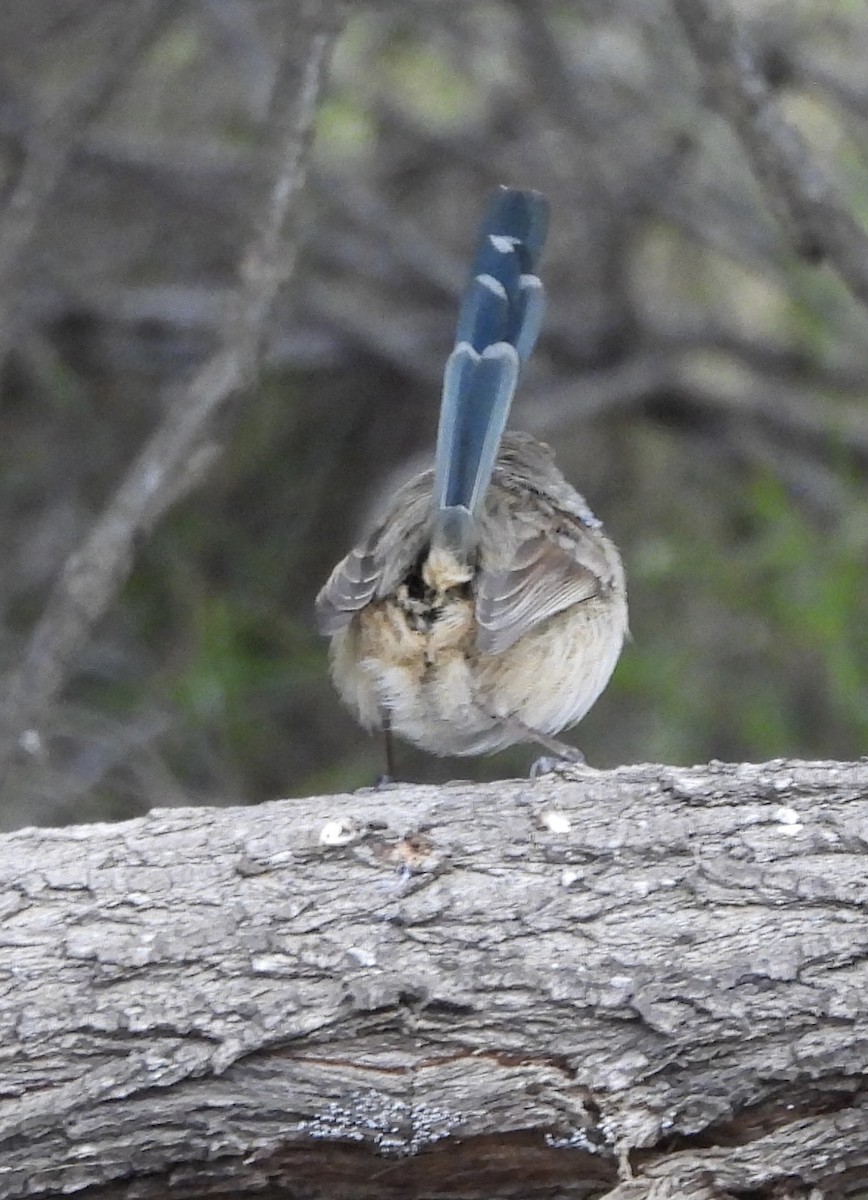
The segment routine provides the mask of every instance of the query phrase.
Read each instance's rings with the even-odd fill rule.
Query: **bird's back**
[[[436,754],[462,754],[492,751],[522,739],[521,727],[552,734],[582,718],[608,680],[626,632],[626,600],[621,559],[580,494],[563,478],[546,446],[524,433],[507,433],[504,438],[478,523],[478,543],[468,561],[433,545],[432,472],[423,473],[401,488],[371,534],[336,568],[317,601],[321,627],[333,633],[333,674],[343,698],[366,727],[377,728],[388,710],[393,730]],[[359,578],[369,599],[355,611],[346,606],[347,591]]]

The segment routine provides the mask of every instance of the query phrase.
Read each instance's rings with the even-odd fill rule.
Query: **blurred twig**
[[[0,217],[0,365],[5,357],[13,332],[12,316],[16,302],[16,281],[24,258],[46,210],[72,159],[88,133],[93,122],[105,109],[121,87],[127,83],[131,72],[146,46],[158,36],[177,7],[171,0],[140,0],[132,12],[125,6],[95,66],[60,100],[29,139],[24,166]],[[99,11],[99,21],[106,20],[102,6]]]
[[[151,527],[192,480],[197,464],[208,458],[208,435],[214,417],[255,382],[266,321],[279,288],[293,272],[296,246],[287,234],[305,178],[316,108],[337,23],[327,6],[319,3],[287,19],[287,41],[274,86],[269,139],[265,153],[269,184],[254,236],[242,259],[237,290],[227,304],[220,332],[220,346],[170,407],[165,419],[148,442],[78,550],[67,561],[20,663],[7,683],[0,705],[0,774],[5,774],[23,733],[37,723],[66,680],[76,656],[95,621],[103,614],[128,573],[136,536]]]
[[[709,102],[728,120],[744,147],[755,174],[775,210],[788,229],[797,253],[810,260],[827,259],[863,306],[868,304],[868,236],[852,215],[833,184],[813,158],[798,130],[783,117],[770,86],[756,67],[731,12],[728,0],[673,0],[675,8],[703,72],[703,80]]]

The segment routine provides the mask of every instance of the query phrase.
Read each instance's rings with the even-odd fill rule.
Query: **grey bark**
[[[561,779],[421,787],[276,802],[255,808],[162,810],[124,824],[22,831],[0,839],[0,1197],[116,1197],[605,1195],[611,1198],[856,1195],[868,1177],[868,1104],[862,1083],[868,1064],[868,854],[868,764],[777,762],[762,765],[636,766],[605,773],[577,767]]]

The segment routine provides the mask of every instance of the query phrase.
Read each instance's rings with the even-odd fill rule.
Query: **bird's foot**
[[[529,777],[533,779],[544,775],[556,773],[574,765],[584,765],[586,761],[584,754],[577,748],[563,744],[563,750],[555,754],[543,755],[536,759],[530,767]]]
[[[354,790],[358,793],[373,793],[387,791],[400,786],[399,782],[390,775],[385,773],[377,776],[371,784],[362,785]]]

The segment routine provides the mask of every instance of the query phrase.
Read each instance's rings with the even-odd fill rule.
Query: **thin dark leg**
[[[383,728],[386,769],[387,777],[391,780],[395,780],[394,742],[388,717],[385,719]]]
[[[382,727],[386,769],[385,773],[377,777],[375,784],[375,788],[383,788],[395,783],[394,745],[388,713],[382,713]]]

